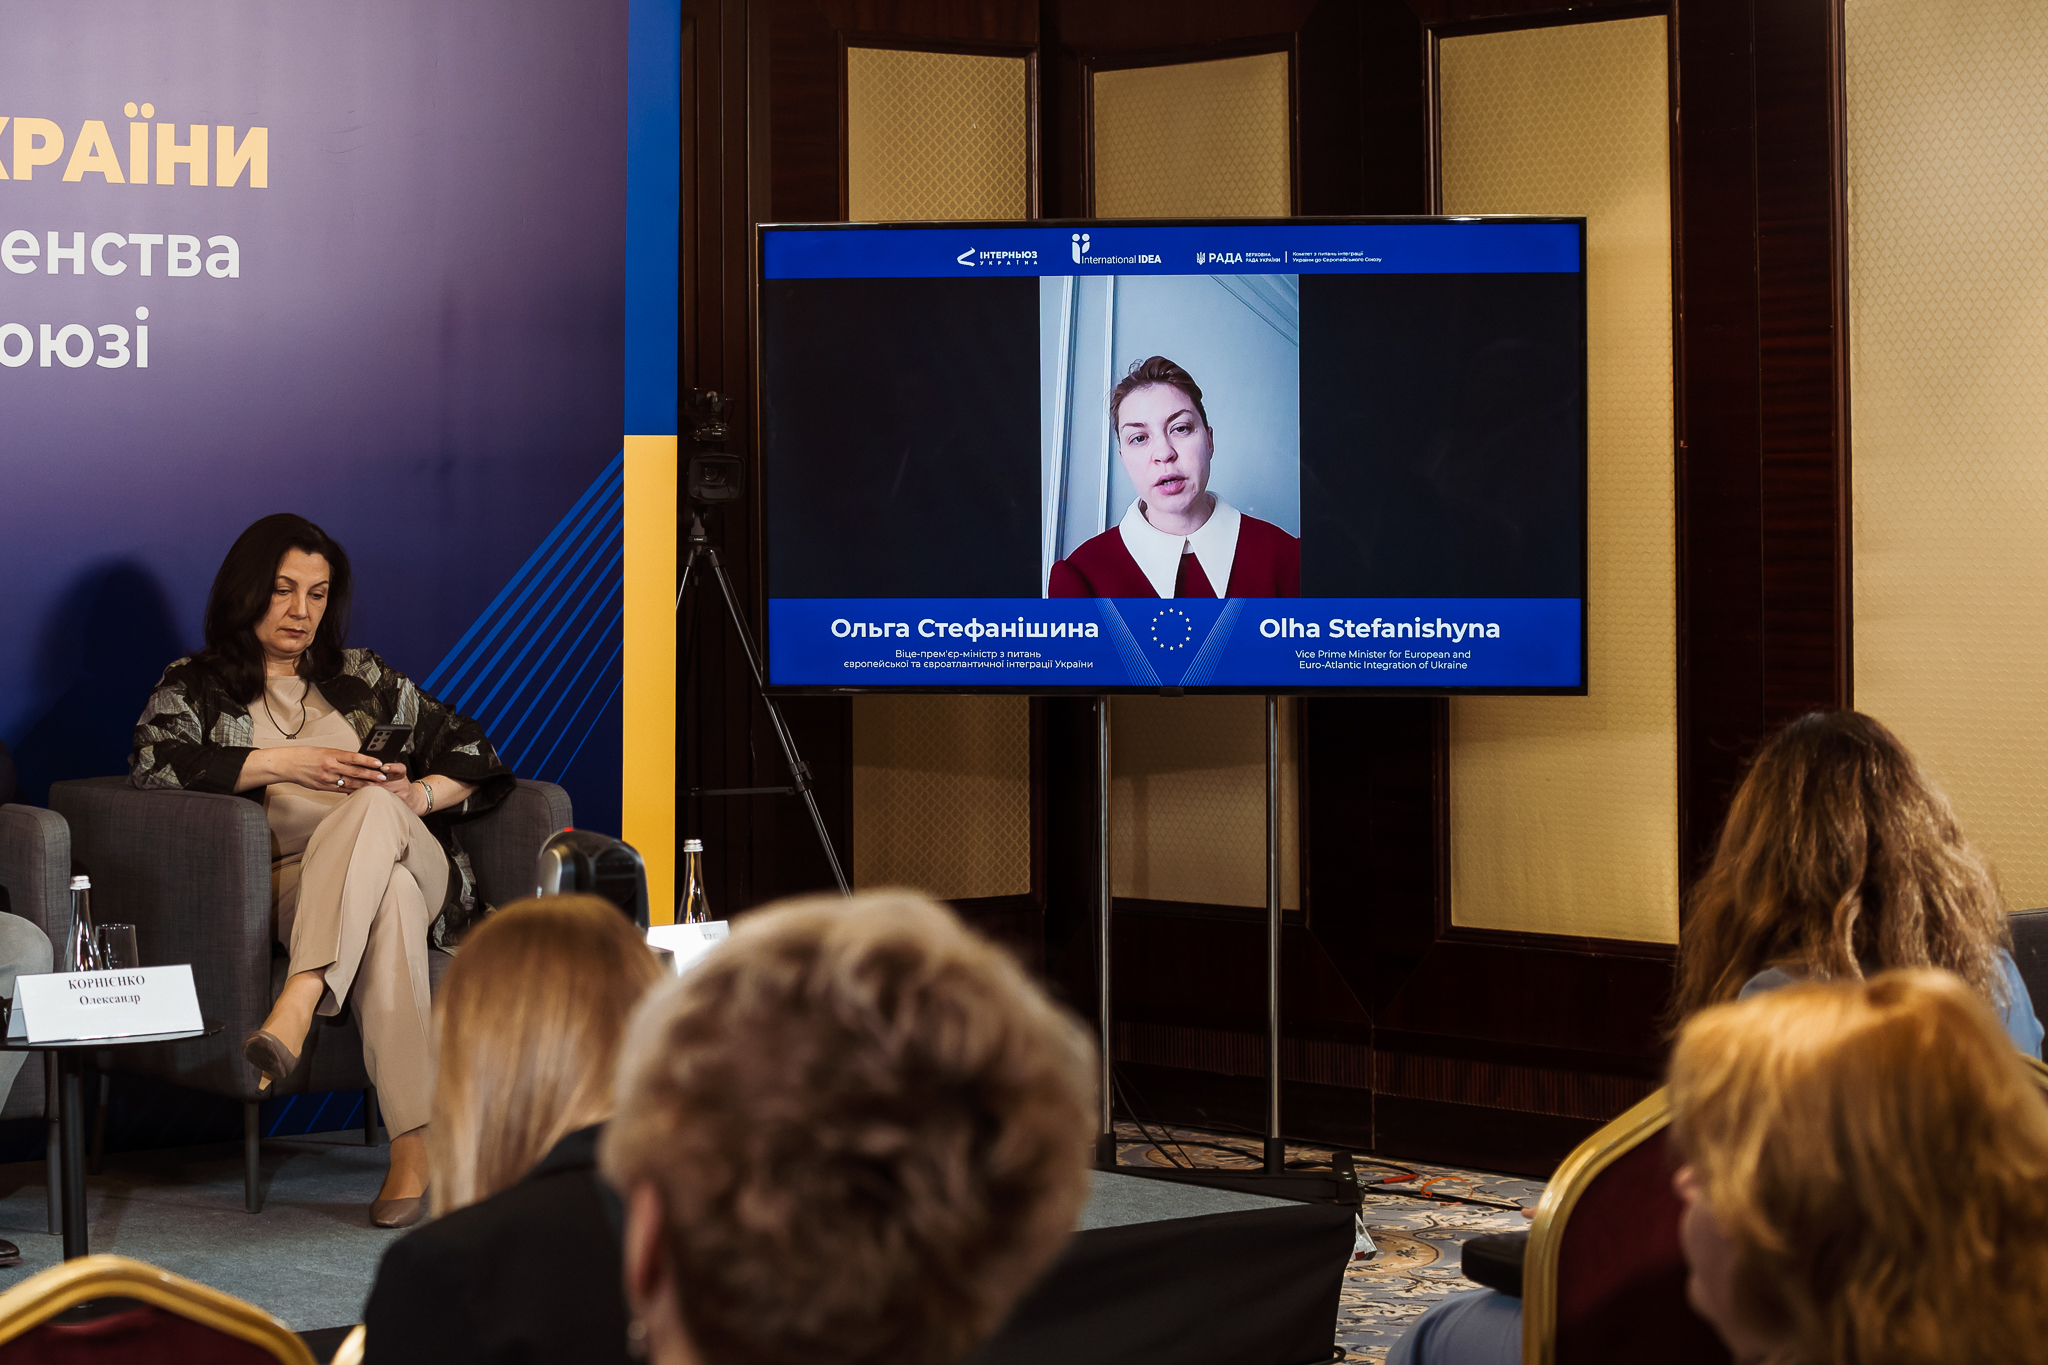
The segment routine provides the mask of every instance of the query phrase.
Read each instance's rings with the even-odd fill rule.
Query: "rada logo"
[[[1090,234],[1084,233],[1074,233],[1072,237],[1071,253],[1073,262],[1081,263],[1090,250]]]

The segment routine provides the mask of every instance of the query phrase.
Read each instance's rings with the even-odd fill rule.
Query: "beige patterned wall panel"
[[[1673,417],[1666,19],[1651,17],[1446,39],[1441,45],[1441,145],[1445,212],[1583,214],[1589,218],[1590,695],[1583,698],[1459,698],[1451,707],[1451,904],[1459,926],[1675,942],[1678,904]]]
[[[1092,80],[1095,214],[1107,218],[1170,216],[1212,217],[1285,215],[1290,212],[1288,58],[1283,52],[1213,61],[1095,73]]]
[[[1893,727],[1949,792],[1966,832],[1992,856],[2014,909],[2048,904],[2048,490],[2048,26],[2048,5],[2039,0],[1849,0],[1846,24],[1856,704]]]
[[[1266,904],[1265,841],[1265,703],[1262,697],[1212,696],[1175,698],[1119,697],[1112,708],[1112,886],[1117,897],[1261,907]],[[1294,701],[1283,698],[1281,712],[1282,906],[1299,908],[1298,771]]]
[[[854,801],[853,880],[858,887],[912,886],[946,899],[1030,893],[1030,769],[1029,702],[1024,697],[865,696],[854,699]]]
[[[848,184],[850,217],[856,221],[1021,218],[1028,212],[1028,119],[1027,64],[1023,58],[897,51],[854,47],[847,50]]]
[[[1259,697],[1117,698],[1112,713],[1112,885],[1119,897],[1247,906],[1265,906],[1265,702]],[[1095,210],[1102,217],[1284,215],[1289,212],[1287,59],[1283,53],[1094,75]],[[1286,701],[1282,717],[1282,899],[1286,907],[1299,907],[1298,788],[1293,701]]]
[[[1015,697],[880,696],[853,700],[853,879],[858,886],[909,885],[948,899],[1030,893],[1029,701]],[[1028,212],[1027,64],[1020,58],[848,49],[848,184],[851,216],[858,220],[921,220],[976,217],[1019,218]]]

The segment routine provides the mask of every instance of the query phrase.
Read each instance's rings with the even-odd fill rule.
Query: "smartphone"
[[[387,762],[398,761],[402,751],[409,740],[414,727],[406,724],[379,724],[374,727],[362,746],[361,752]]]

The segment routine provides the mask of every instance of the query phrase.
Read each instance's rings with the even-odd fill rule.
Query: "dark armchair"
[[[34,922],[49,938],[60,962],[70,923],[68,882],[71,874],[71,838],[65,819],[51,810],[23,805],[0,805],[0,908]],[[47,1142],[51,1232],[60,1232],[58,1193],[59,1179],[55,1108],[45,1098],[52,1093],[46,1070],[51,1053],[29,1058],[0,1106],[0,1119],[45,1118],[50,1128]]]
[[[273,953],[269,832],[261,806],[247,797],[134,788],[125,776],[58,782],[51,787],[51,806],[69,822],[75,855],[93,879],[96,919],[134,923],[145,962],[191,963],[202,1014],[227,1026],[211,1038],[120,1051],[118,1067],[244,1103],[247,1209],[261,1211],[258,1106],[272,1095],[368,1088],[360,1032],[351,1010],[316,1021],[293,1074],[267,1092],[258,1092],[259,1074],[240,1056],[241,1041],[261,1023],[282,988],[287,960]],[[573,821],[568,794],[553,784],[523,781],[497,809],[460,825],[459,840],[472,861],[482,899],[499,906],[533,894],[536,857],[546,839]],[[430,952],[430,977],[437,983],[450,958]]]

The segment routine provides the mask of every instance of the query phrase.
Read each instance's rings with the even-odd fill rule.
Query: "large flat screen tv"
[[[759,464],[768,682],[790,691],[1581,693],[1586,689],[1586,416],[1584,219],[1478,218],[775,225],[759,229],[757,303]]]

